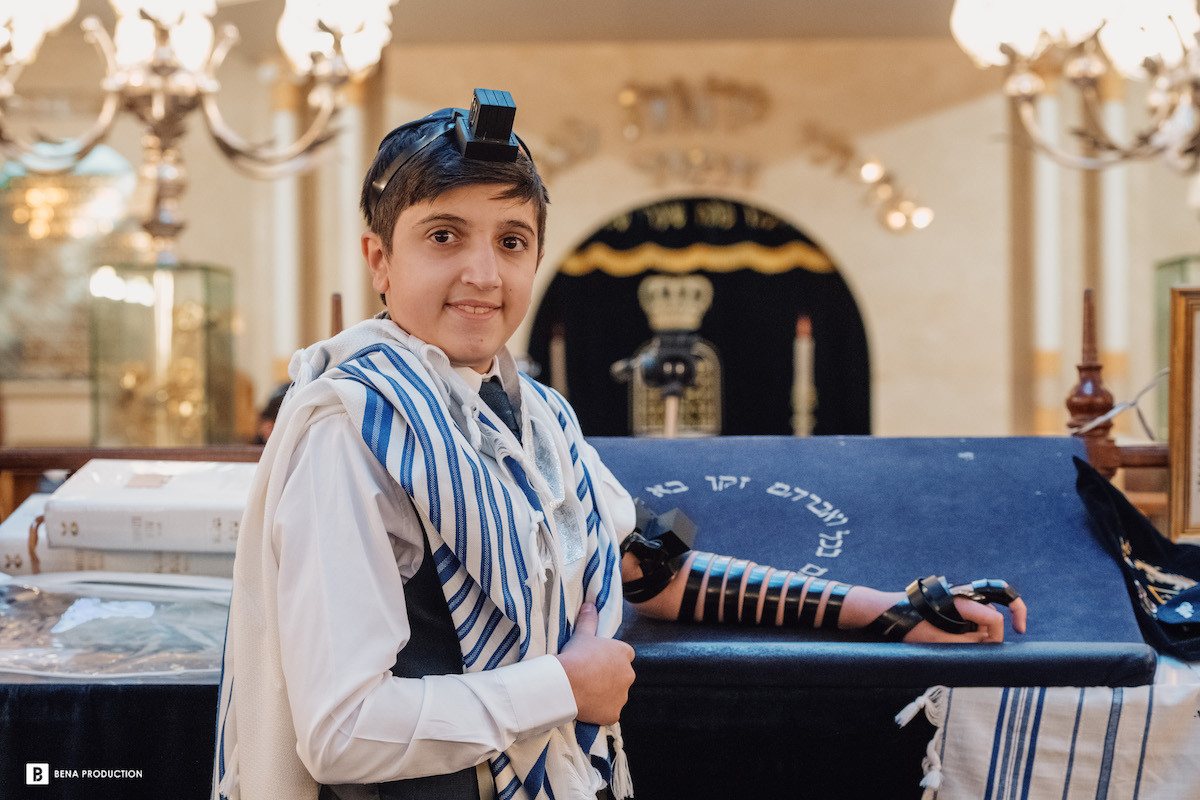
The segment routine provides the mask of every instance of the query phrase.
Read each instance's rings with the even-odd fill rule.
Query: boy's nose
[[[462,282],[482,288],[494,288],[500,284],[500,280],[497,255],[489,245],[472,248],[466,255],[466,262],[463,267],[462,276]]]

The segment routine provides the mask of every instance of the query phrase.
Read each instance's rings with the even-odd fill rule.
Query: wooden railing
[[[1091,289],[1084,292],[1082,348],[1081,360],[1077,367],[1080,380],[1068,396],[1066,404],[1071,419],[1068,424],[1070,431],[1083,431],[1075,434],[1084,440],[1087,449],[1089,464],[1110,479],[1122,468],[1169,468],[1168,446],[1164,443],[1118,445],[1111,434],[1112,420],[1093,425],[1094,421],[1103,417],[1114,408],[1113,396],[1103,385],[1102,368],[1098,355],[1094,300]]]

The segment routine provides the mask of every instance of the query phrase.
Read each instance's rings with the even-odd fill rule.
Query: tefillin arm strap
[[[809,577],[795,572],[774,570],[745,560],[698,551],[689,566],[679,618],[685,620],[773,625],[778,621],[789,627],[814,627],[820,610],[822,628],[836,629],[848,585]],[[624,582],[623,595],[631,602],[642,603],[659,595],[682,569],[695,539],[696,526],[678,509],[657,516],[637,500],[637,527],[621,544],[621,554],[631,553],[638,561],[643,577]]]
[[[809,628],[816,627],[818,611],[822,609],[820,628],[836,629],[845,597],[851,587],[845,584],[814,578],[793,572],[775,570],[746,561],[699,552],[690,564],[678,619],[699,621]]]

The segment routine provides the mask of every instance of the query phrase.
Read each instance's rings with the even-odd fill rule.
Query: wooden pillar
[[[1009,150],[1010,168],[1009,216],[1010,220],[1010,290],[1009,295],[1010,361],[1009,383],[1011,430],[1014,435],[1031,435],[1035,433],[1036,394],[1034,369],[1036,361],[1034,306],[1034,182],[1033,161],[1035,156],[1032,145],[1019,118],[1019,112],[1014,100],[1009,106],[1009,129],[1011,133]]]

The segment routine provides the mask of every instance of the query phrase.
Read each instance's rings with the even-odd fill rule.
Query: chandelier
[[[287,0],[277,26],[277,39],[297,79],[307,84],[311,122],[291,144],[255,143],[243,139],[226,124],[217,105],[219,67],[239,36],[230,24],[215,33],[211,21],[219,0],[109,0],[118,17],[112,36],[93,15],[81,21],[85,37],[98,51],[104,63],[102,110],[88,129],[70,139],[23,138],[12,128],[5,109],[15,95],[20,71],[34,61],[45,37],[68,23],[78,12],[79,0],[10,0],[0,5],[0,153],[35,172],[62,172],[70,169],[108,136],[120,111],[132,112],[146,128],[142,174],[154,182],[153,205],[143,222],[160,263],[176,262],[175,241],[184,225],[177,210],[187,183],[180,147],[186,117],[198,111],[221,152],[240,170],[259,178],[279,177],[307,167],[315,151],[336,133],[332,125],[342,105],[341,86],[373,68],[390,36],[391,0]]]
[[[1200,19],[1193,0],[955,0],[950,19],[951,32],[962,49],[981,67],[1002,66],[1009,71],[1003,91],[1015,101],[1022,123],[1036,145],[1066,167],[1097,169],[1136,159],[1160,158],[1181,173],[1194,173],[1200,168],[1200,49],[1197,45]],[[1103,88],[1114,79],[1149,82],[1146,98],[1148,118],[1138,131],[1121,141],[1106,129],[1103,116]],[[1040,123],[1036,103],[1059,77],[1075,88],[1082,99],[1082,127],[1073,131],[1076,147],[1068,149],[1053,143]]]

